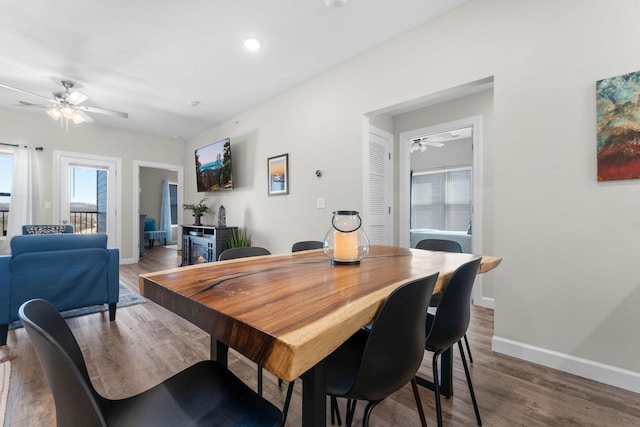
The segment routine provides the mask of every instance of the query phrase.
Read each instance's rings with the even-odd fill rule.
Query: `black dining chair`
[[[419,249],[459,253],[463,252],[461,245],[455,241],[443,239],[423,239],[416,244],[416,248]],[[434,307],[437,308],[442,296],[442,292],[439,292],[433,296],[430,303],[430,307]],[[473,364],[473,360],[468,339],[465,333],[464,340],[469,358],[469,362]]]
[[[337,349],[327,357],[327,391],[329,396],[347,398],[346,426],[351,426],[357,401],[362,400],[368,401],[363,417],[363,427],[368,426],[370,415],[375,406],[391,394],[411,382],[422,426],[427,426],[418,391],[415,375],[421,364],[424,354],[424,338],[426,334],[426,310],[438,277],[438,273],[410,282],[397,288],[388,296],[379,310],[369,329],[362,328]]]
[[[258,256],[271,255],[270,251],[262,247],[252,246],[247,247],[240,247],[227,249],[220,253],[218,260],[221,261],[241,258]],[[257,389],[260,396],[262,396],[263,390],[263,371],[262,366],[258,365],[258,370]]]
[[[462,249],[461,245],[457,242],[452,240],[440,239],[423,239],[416,244],[416,248],[420,249],[451,252],[462,253]]]
[[[220,363],[208,360],[197,363],[142,393],[126,398],[114,400],[100,395],[92,385],[81,350],[71,330],[54,306],[41,298],[25,302],[19,309],[19,316],[35,349],[53,393],[57,426],[211,426],[280,426],[284,422],[281,411],[253,391]]]
[[[300,241],[293,244],[292,247],[291,251],[294,252],[304,251],[308,250],[317,249],[321,249],[324,247],[324,243],[320,241]]]
[[[427,314],[425,349],[434,353],[432,361],[433,380],[438,426],[442,426],[442,413],[441,409],[438,364],[441,354],[457,343],[460,352],[468,386],[478,425],[482,425],[477,403],[461,340],[465,335],[470,322],[470,293],[482,259],[478,257],[462,265],[454,272],[442,293],[442,297],[435,315]]]
[[[267,255],[271,255],[271,252],[265,248],[253,246],[243,247],[233,248],[227,249],[220,253],[218,260],[220,261],[248,257]]]

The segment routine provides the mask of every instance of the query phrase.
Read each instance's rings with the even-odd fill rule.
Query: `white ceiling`
[[[62,89],[60,81],[66,79],[75,81],[77,90],[90,97],[83,105],[128,112],[129,119],[92,114],[98,124],[162,136],[188,139],[215,125],[296,85],[462,4],[468,0],[350,0],[344,7],[329,9],[323,0],[191,0],[182,2],[161,0],[31,0],[4,2],[0,16],[0,83],[48,97]],[[44,115],[44,110],[15,106],[20,101],[39,103],[41,98],[0,88],[0,107],[16,108]],[[243,39],[251,34],[263,40],[263,48],[258,52],[247,52],[242,45]],[[197,107],[189,107],[189,101],[200,101]]]

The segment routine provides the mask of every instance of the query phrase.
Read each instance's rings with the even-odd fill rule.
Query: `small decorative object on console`
[[[226,227],[226,210],[223,205],[221,205],[218,211],[218,221],[217,226],[220,227]]]

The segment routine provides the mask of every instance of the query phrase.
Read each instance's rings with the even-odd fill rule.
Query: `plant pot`
[[[194,214],[194,219],[195,217],[194,224],[192,225],[198,226],[202,225],[201,222],[201,220],[202,214]]]

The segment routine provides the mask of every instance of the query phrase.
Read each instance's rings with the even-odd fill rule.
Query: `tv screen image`
[[[233,188],[231,151],[230,144],[230,139],[227,138],[195,150],[196,178],[198,192],[204,192],[224,190],[228,190]]]

